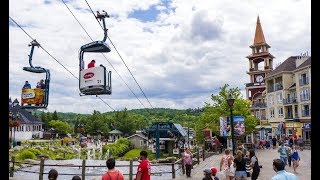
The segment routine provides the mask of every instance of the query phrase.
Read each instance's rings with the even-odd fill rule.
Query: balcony
[[[310,117],[311,113],[311,110],[302,110],[302,117]]]
[[[299,85],[301,86],[309,84],[309,78],[308,77],[304,77],[306,78],[299,79]]]
[[[256,104],[252,104],[251,108],[257,109],[262,108],[266,108],[267,107],[266,103],[254,103]]]
[[[297,99],[295,98],[286,98],[288,99],[283,99],[283,105],[286,105],[293,104],[297,103]]]
[[[275,86],[275,91],[282,90],[283,88],[282,84],[278,83],[276,83]]]
[[[263,114],[260,116],[260,120],[267,120],[266,116],[267,115]]]
[[[286,113],[285,115],[285,119],[293,119],[293,114],[291,113]]]

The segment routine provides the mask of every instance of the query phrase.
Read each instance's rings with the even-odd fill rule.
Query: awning
[[[254,128],[257,129],[263,128],[268,129],[272,129],[272,127],[268,125],[267,126],[261,125],[263,126],[258,125]]]

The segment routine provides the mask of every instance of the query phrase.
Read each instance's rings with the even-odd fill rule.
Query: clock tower
[[[246,84],[246,91],[247,99],[251,100],[253,102],[255,98],[260,97],[261,97],[263,91],[266,89],[265,84],[264,78],[269,72],[273,70],[273,60],[274,56],[273,55],[269,53],[269,50],[270,46],[266,43],[262,28],[259,17],[258,15],[255,33],[254,40],[253,44],[250,46],[252,53],[246,57],[249,61],[249,71],[247,71],[247,73],[250,77],[250,82]]]

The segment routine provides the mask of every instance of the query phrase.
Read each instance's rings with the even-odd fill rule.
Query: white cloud
[[[311,6],[310,0],[304,1],[286,0],[282,1],[273,0],[266,3],[259,1],[216,1],[204,0],[200,1],[191,0],[187,2],[180,0],[172,1],[167,4],[168,8],[158,0],[137,0],[131,1],[117,0],[109,1],[97,0],[89,3],[94,12],[104,10],[112,16],[106,20],[109,36],[149,100],[153,107],[188,108],[202,107],[205,102],[210,102],[210,95],[217,92],[222,85],[228,84],[232,87],[239,87],[245,99],[244,84],[249,82],[249,77],[246,73],[249,68],[247,56],[252,52],[249,47],[253,42],[257,16],[259,15],[266,41],[271,47],[269,52],[275,56],[274,64],[282,62],[290,56],[299,54],[311,50]],[[9,9],[9,15],[18,23],[51,54],[73,74],[78,77],[79,64],[78,53],[80,47],[92,41],[61,1],[51,1],[47,4],[42,1],[26,1],[10,0]],[[51,74],[50,93],[48,111],[87,113],[91,113],[94,109],[103,112],[112,110],[96,96],[79,96],[78,81],[55,60],[40,48],[35,48],[33,59],[33,65],[40,66],[50,69]],[[100,54],[85,54],[86,65],[91,58],[95,58],[98,64],[104,64],[112,73],[112,95],[105,95],[99,96],[113,108],[117,110],[126,108],[130,109],[147,108],[151,107],[115,50],[107,39],[108,44],[112,47],[111,52],[104,54],[107,60]],[[9,32],[9,92],[11,97],[20,99],[20,90],[25,80],[29,80],[34,87],[40,78],[45,78],[40,74],[34,74],[21,70],[28,65],[29,44],[31,40],[22,30],[10,23]],[[68,6],[86,30],[93,40],[103,40],[103,32],[90,11],[85,1],[66,1]],[[136,10],[146,10],[152,6],[156,6],[160,13],[155,21],[149,22],[143,22],[127,16]],[[144,105],[139,102],[129,89],[127,84]]]

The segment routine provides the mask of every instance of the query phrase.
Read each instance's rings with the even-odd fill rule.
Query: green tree
[[[86,132],[92,134],[96,134],[98,132],[102,132],[100,133],[105,134],[109,132],[110,131],[109,126],[107,122],[107,119],[98,111],[94,111],[92,115],[88,117],[88,121],[86,121],[85,128],[86,128]]]
[[[198,126],[196,130],[197,134],[203,134],[201,130],[206,127],[211,129],[216,134],[220,134],[219,129],[220,126],[219,121],[220,116],[230,116],[230,109],[227,103],[227,99],[230,93],[235,100],[233,107],[233,116],[245,116],[245,126],[246,130],[245,134],[251,134],[258,122],[257,118],[251,115],[250,108],[251,103],[247,100],[242,98],[240,90],[238,87],[234,88],[229,88],[228,90],[229,85],[225,84],[224,86],[220,88],[220,92],[216,95],[212,94],[211,96],[212,104],[205,102],[204,113],[200,117],[200,121]],[[203,142],[203,136],[197,136],[197,140],[200,142]]]
[[[128,112],[127,109],[122,110],[124,111],[117,111],[114,117],[114,122],[115,128],[121,131],[129,134],[129,135],[133,134],[136,130],[144,129],[148,125],[144,117],[143,116],[131,113]]]
[[[51,117],[52,120],[58,120],[59,118],[57,113],[56,110],[55,110]]]
[[[66,122],[64,122],[60,120],[52,120],[49,122],[49,126],[53,128],[59,133],[66,134],[70,132],[71,132],[71,126]]]

